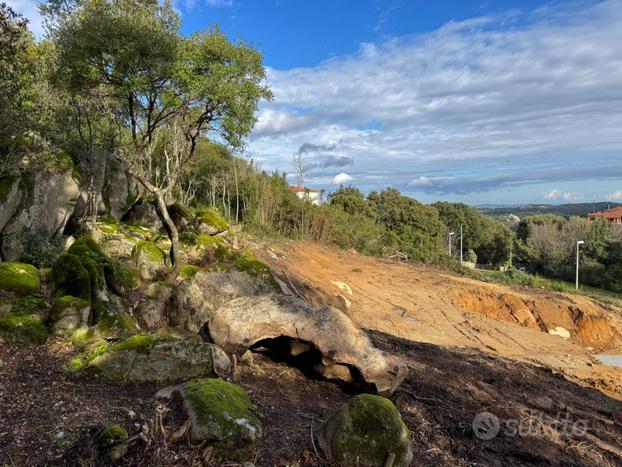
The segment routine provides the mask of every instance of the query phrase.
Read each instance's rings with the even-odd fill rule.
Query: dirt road
[[[256,250],[290,288],[314,303],[328,303],[345,311],[364,328],[380,331],[413,341],[449,347],[472,348],[502,356],[546,366],[582,383],[622,398],[622,369],[600,365],[590,354],[597,353],[620,353],[622,349],[622,318],[619,310],[602,306],[588,298],[565,294],[512,288],[452,275],[430,266],[409,264],[363,256],[353,252],[329,248],[308,242],[283,241],[266,245],[256,245]]]

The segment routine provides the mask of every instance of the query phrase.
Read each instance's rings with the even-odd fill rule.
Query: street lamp
[[[453,230],[452,232],[449,232],[449,255],[451,258],[451,246],[452,246],[451,242],[451,238],[454,234]]]
[[[577,241],[576,254],[576,281],[575,285],[576,289],[579,289],[579,261],[580,249],[580,245],[582,245],[586,242],[582,241]]]

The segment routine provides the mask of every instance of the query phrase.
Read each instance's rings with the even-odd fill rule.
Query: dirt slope
[[[308,242],[280,242],[267,245],[256,245],[256,249],[288,285],[310,301],[317,303],[328,303],[344,310],[364,328],[380,331],[413,341],[450,347],[473,348],[503,356],[544,365],[622,398],[622,369],[602,366],[589,355],[596,353],[619,353],[622,349],[622,320],[619,310],[608,309],[585,297],[540,291],[520,290],[452,275],[429,266],[407,264],[359,255],[355,252],[333,249]]]

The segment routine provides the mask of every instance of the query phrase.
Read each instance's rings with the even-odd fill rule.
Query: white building
[[[321,190],[311,189],[305,187],[295,186],[289,186],[288,189],[296,193],[299,198],[309,200],[312,204],[320,206],[323,202],[323,195],[325,190]]]

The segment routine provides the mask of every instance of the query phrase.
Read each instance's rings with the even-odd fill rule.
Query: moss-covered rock
[[[8,343],[19,345],[39,345],[43,343],[47,340],[48,333],[44,325],[40,319],[33,315],[19,315],[10,313],[0,318],[0,337]]]
[[[49,308],[49,305],[41,295],[36,294],[17,298],[10,301],[10,312],[16,314],[33,314],[42,315],[46,314]]]
[[[159,328],[167,327],[169,323],[168,317],[172,310],[176,308],[176,297],[177,285],[173,283],[164,281],[161,281],[150,284],[142,290],[141,297],[136,306],[134,311],[134,315],[140,325],[143,329],[152,330]],[[182,267],[182,275],[185,273]]]
[[[123,296],[139,286],[139,276],[136,270],[117,261],[109,261],[105,267],[105,276],[107,285],[118,294]]]
[[[40,285],[39,272],[34,266],[22,263],[0,263],[0,290],[19,296],[23,296],[35,294],[39,292]]]
[[[231,365],[229,358],[220,348],[205,342],[178,339],[165,334],[139,334],[122,340],[104,348],[98,347],[96,357],[85,355],[85,369],[89,372],[105,379],[124,382],[145,382],[174,381],[205,376],[229,374]]]
[[[204,209],[198,210],[196,214],[195,221],[197,230],[201,233],[212,235],[223,232],[229,227],[226,221],[215,208],[205,208]]]
[[[162,391],[160,395],[170,396],[173,392],[179,392],[184,399],[184,406],[191,420],[190,431],[191,440],[197,442],[206,442],[213,447],[216,459],[241,462],[253,459],[262,434],[262,427],[258,412],[244,389],[237,385],[219,379],[201,379],[188,381],[179,386]]]
[[[409,467],[413,457],[410,432],[405,425],[397,409],[391,401],[383,397],[367,394],[362,394],[355,397],[333,414],[320,428],[319,444],[326,457],[342,465],[357,465],[373,467],[382,467],[391,453],[395,456],[393,467]]]
[[[107,427],[101,431],[97,439],[100,451],[103,455],[113,462],[119,461],[122,457],[126,455],[129,449],[129,443],[124,443],[130,438],[127,430],[118,424],[114,424]]]
[[[132,253],[132,257],[141,279],[149,281],[155,279],[165,271],[165,255],[163,251],[159,249],[157,245],[150,241],[141,241],[136,244]]]
[[[101,447],[107,447],[115,443],[126,439],[129,437],[128,433],[126,429],[117,424],[113,424],[102,430],[98,437],[98,442]]]
[[[118,311],[113,314],[111,313],[103,315],[94,329],[94,333],[99,337],[109,339],[126,337],[134,335],[139,331],[135,318],[127,312]]]
[[[66,295],[56,300],[50,314],[50,320],[52,324],[52,329],[55,334],[64,335],[72,332],[76,330],[87,326],[90,313],[90,305],[89,301],[76,297]]]
[[[183,279],[193,278],[201,269],[200,267],[195,265],[189,264],[185,264],[181,266],[179,275]]]
[[[91,298],[91,280],[89,272],[85,267],[80,257],[67,253],[58,257],[52,268],[51,277],[55,287],[57,295],[62,296],[67,295],[77,297],[90,302]]]

